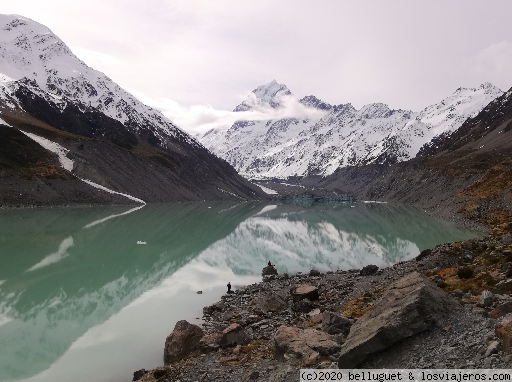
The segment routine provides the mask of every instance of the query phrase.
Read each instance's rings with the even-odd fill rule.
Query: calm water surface
[[[260,271],[270,259],[281,272],[360,268],[368,263],[383,266],[412,258],[422,250],[443,243],[477,237],[478,233],[456,229],[452,224],[432,219],[416,209],[380,204],[359,204],[352,206],[316,206],[307,208],[289,205],[205,203],[148,205],[141,208],[111,207],[0,210],[0,381],[16,380],[31,381],[131,381],[133,371],[162,365],[163,348],[166,337],[180,318],[200,324],[202,307],[220,299],[229,280],[233,285],[247,285],[261,280]]]

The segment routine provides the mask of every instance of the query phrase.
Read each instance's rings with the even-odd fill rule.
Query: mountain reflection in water
[[[257,203],[228,204],[224,203],[189,203],[166,205],[150,205],[131,209],[124,207],[60,208],[27,210],[0,210],[0,380],[23,379],[50,380],[49,372],[59,373],[60,367],[66,367],[72,376],[74,365],[69,362],[64,366],[58,360],[87,342],[87,336],[113,319],[121,320],[119,336],[138,336],[130,327],[129,306],[148,299],[148,294],[179,288],[181,292],[174,297],[168,294],[166,304],[170,302],[178,316],[193,308],[199,310],[209,299],[217,299],[219,294],[199,297],[194,292],[225,285],[229,281],[240,284],[258,281],[262,267],[270,260],[283,272],[360,268],[368,264],[385,265],[412,258],[422,250],[443,243],[475,237],[475,232],[457,230],[453,225],[435,220],[415,209],[379,204],[364,204],[353,207],[321,205],[307,208],[291,205],[268,205]],[[163,341],[175,322],[167,322],[162,333],[152,333],[161,342],[146,345],[157,349],[149,351],[141,337],[137,349],[119,346],[114,356],[124,358],[127,371],[132,371],[134,362],[146,353],[161,354],[153,363],[160,364]],[[104,371],[108,366],[89,365],[91,374],[80,377],[84,380],[112,380],[114,371]],[[147,319],[148,333],[153,321],[157,318]],[[101,359],[107,365],[109,354],[104,354]],[[137,245],[137,241],[144,241],[146,245]]]

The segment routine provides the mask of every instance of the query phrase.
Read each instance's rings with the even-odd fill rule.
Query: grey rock
[[[495,298],[494,294],[487,290],[484,290],[475,306],[482,307],[482,308],[491,306],[495,299]]]
[[[488,315],[487,311],[483,308],[478,308],[480,307],[473,306],[472,308],[473,312],[480,315],[484,317],[487,317]]]
[[[415,258],[416,261],[420,261],[425,258],[429,256],[431,256],[430,255],[432,251],[430,249],[426,249],[426,250],[421,251],[419,255]]]
[[[238,316],[234,311],[230,310],[229,310],[225,312],[220,316],[220,320],[223,321],[229,321],[237,316]]]
[[[267,266],[263,268],[262,272],[262,276],[270,275],[274,275],[276,276],[279,274],[274,266]]]
[[[257,306],[265,313],[270,312],[278,312],[288,307],[287,303],[282,297],[277,294],[273,292],[267,292],[260,297],[255,300]]]
[[[292,297],[294,303],[304,299],[307,299],[311,301],[318,300],[319,296],[318,290],[317,287],[310,285],[303,284],[296,287],[294,287],[290,289],[290,293]]]
[[[307,313],[311,311],[316,308],[316,305],[310,301],[306,299],[295,302],[293,305],[291,309],[295,312]]]
[[[316,277],[321,275],[321,274],[318,270],[314,269],[313,269],[309,272],[309,276],[314,276]]]
[[[512,245],[512,237],[509,233],[508,235],[503,235],[502,238],[501,242],[505,245]]]
[[[188,323],[186,320],[181,320],[176,323],[173,331],[166,339],[164,350],[164,361],[170,363],[182,359],[189,355],[194,351],[198,349],[200,340],[204,336],[204,332],[199,326]]]
[[[352,325],[352,322],[346,318],[331,312],[325,311],[322,316],[322,330],[331,335],[338,334],[342,334],[347,336],[349,332]]]
[[[249,339],[244,330],[239,324],[234,323],[227,328],[222,331],[222,334],[219,342],[221,347],[227,347],[232,346],[243,345],[249,342]]]
[[[359,273],[362,276],[367,276],[375,274],[378,271],[379,267],[375,265],[368,265],[364,267],[363,267]]]
[[[496,320],[493,318],[488,318],[486,322],[486,327],[492,329],[493,334],[496,324]]]
[[[248,325],[253,324],[261,320],[259,316],[255,315],[249,315],[245,320],[245,321]]]
[[[221,311],[224,305],[223,302],[221,307],[220,303],[219,303],[208,306],[207,306],[203,308],[203,315],[210,315],[217,311]]]
[[[141,369],[135,372],[134,371],[134,375],[132,381],[137,381],[143,377],[143,376],[147,374],[147,371],[145,369]]]
[[[206,353],[214,351],[217,351],[220,347],[220,343],[221,333],[216,333],[212,334],[203,336],[199,342],[199,347],[202,351]]]
[[[508,270],[512,268],[512,265],[509,263],[503,263],[500,267],[500,271],[502,272],[506,272]]]
[[[501,345],[499,340],[494,340],[496,341],[492,341],[487,348],[485,353],[485,357],[489,357],[490,355],[497,354],[500,348],[500,344]]]
[[[328,356],[334,354],[339,351],[340,345],[333,341],[329,335],[323,332],[313,329],[307,329],[303,330],[298,328],[293,327],[281,326],[273,338],[274,352],[276,359],[281,360],[286,356],[306,360],[310,358],[315,352],[323,356]]]
[[[430,279],[433,283],[437,284],[438,282],[443,281],[443,278],[439,275],[435,275],[430,278]]]
[[[413,272],[395,282],[385,293],[380,301],[367,313],[363,316],[352,326],[346,342],[342,346],[338,363],[339,368],[344,369],[354,368],[361,363],[369,356],[379,352],[404,339],[433,327],[445,316],[451,311],[460,309],[460,305],[456,301],[417,272]]]

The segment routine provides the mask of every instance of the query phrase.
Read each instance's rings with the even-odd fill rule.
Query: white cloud
[[[75,55],[89,66],[93,68],[102,72],[107,73],[121,64],[121,61],[117,58],[111,55],[79,47],[69,47]]]
[[[168,118],[188,133],[192,135],[203,133],[213,128],[227,129],[235,122],[239,120],[265,121],[269,120],[289,118],[305,119],[308,118],[318,118],[326,114],[324,111],[304,106],[295,96],[283,96],[279,101],[281,107],[275,109],[269,106],[259,104],[250,94],[246,101],[253,107],[253,110],[241,112],[236,112],[225,110],[219,110],[214,108],[210,105],[200,105],[184,106],[168,98],[152,98],[140,92],[124,88],[142,102],[160,111]]]

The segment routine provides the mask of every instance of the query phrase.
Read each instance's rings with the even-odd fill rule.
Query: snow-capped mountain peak
[[[0,15],[0,114],[9,126],[2,128],[3,139],[20,141],[15,151],[7,155],[7,168],[27,166],[29,173],[43,180],[41,183],[50,193],[34,191],[29,198],[25,191],[34,187],[31,178],[19,182],[19,199],[8,199],[12,204],[39,203],[105,203],[115,199],[101,195],[105,192],[124,195],[133,200],[155,202],[183,200],[242,199],[258,197],[261,191],[241,177],[225,162],[214,156],[193,138],[181,130],[161,113],[142,103],[102,73],[86,65],[50,29],[28,18],[15,15]],[[57,173],[66,181],[61,188],[67,191],[54,193],[44,181],[54,173],[39,170],[57,165],[57,157],[62,171]],[[24,161],[22,166],[18,165],[17,157],[36,158]],[[21,170],[13,170],[8,176],[19,176]],[[34,144],[42,146],[33,156]]]
[[[489,83],[485,83],[476,88],[459,88],[450,96],[437,103],[427,107],[419,113],[403,109],[394,110],[384,103],[373,103],[365,105],[357,111],[350,103],[332,106],[311,95],[303,98],[299,102],[308,107],[328,112],[315,118],[302,119],[298,117],[268,121],[237,121],[227,132],[217,131],[198,138],[204,145],[231,164],[245,177],[257,179],[279,178],[283,179],[291,176],[328,175],[333,173],[337,168],[371,163],[390,164],[413,158],[419,151],[421,147],[442,134],[448,134],[460,127],[465,120],[474,116],[503,92]],[[273,82],[259,87],[249,96],[255,99],[264,99],[267,104],[273,101],[284,85]],[[234,110],[249,110],[244,102]],[[287,87],[283,92],[289,92]]]
[[[0,25],[3,25],[0,40],[2,62],[0,64],[0,72],[14,80],[19,80],[24,77],[38,81],[41,86],[45,84],[45,78],[50,72],[62,78],[75,76],[80,73],[76,68],[86,67],[56,35],[52,33],[50,29],[45,26],[27,18],[16,15],[0,15]]]
[[[333,106],[329,104],[324,102],[316,97],[312,95],[309,95],[299,100],[299,102],[308,107],[310,107],[318,109],[327,111],[332,110]]]
[[[144,104],[120,87],[104,74],[90,67],[73,54],[67,45],[47,27],[28,18],[16,15],[0,15],[0,70],[2,82],[0,86],[1,97],[11,106],[16,106],[14,94],[22,83],[34,93],[44,98],[62,110],[71,103],[92,107],[106,115],[123,123],[127,129],[135,133],[150,137],[154,141],[159,141],[162,147],[171,147],[170,137],[198,146],[198,142],[176,126],[160,112]]]
[[[245,100],[233,110],[236,112],[268,107],[277,108],[281,106],[282,98],[287,96],[291,96],[292,94],[286,85],[277,83],[274,79],[272,81],[253,90]]]

